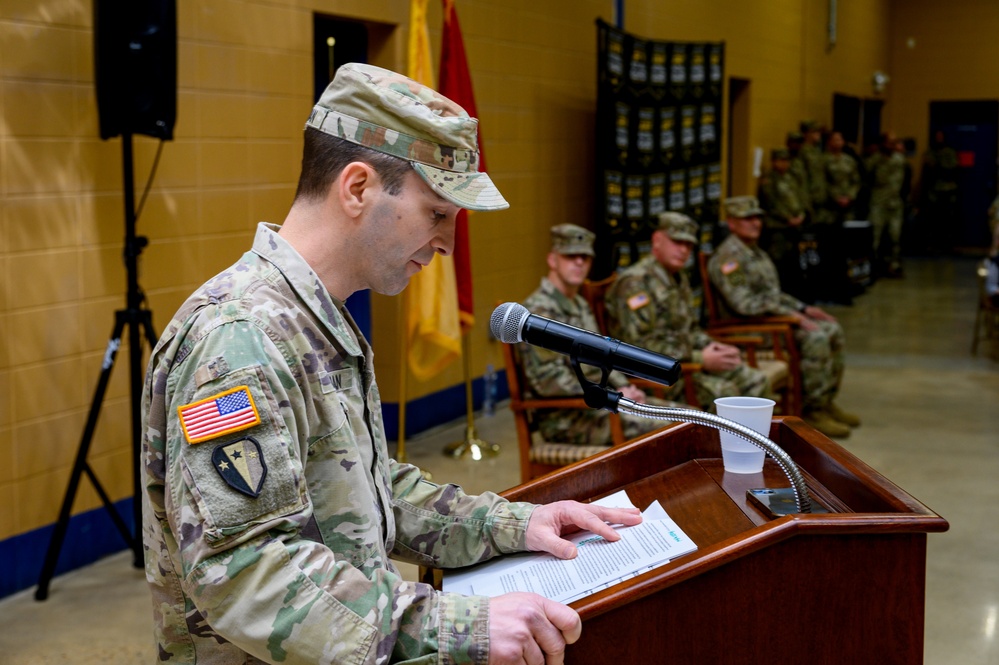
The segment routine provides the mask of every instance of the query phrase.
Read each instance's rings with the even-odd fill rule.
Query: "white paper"
[[[615,526],[621,537],[620,541],[610,542],[590,532],[575,534],[568,539],[577,545],[578,557],[565,561],[547,553],[526,553],[504,556],[468,569],[448,573],[444,580],[443,590],[470,595],[494,596],[516,591],[529,591],[563,603],[574,601],[667,563],[672,559],[695,550],[696,546],[666,513],[658,502],[654,502],[643,514],[643,523],[632,527]],[[627,507],[632,504],[623,491],[594,503],[614,507]]]

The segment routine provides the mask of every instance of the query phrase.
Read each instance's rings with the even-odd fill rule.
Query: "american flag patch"
[[[648,294],[644,292],[636,294],[627,299],[627,304],[632,311],[636,310],[647,305],[650,301]]]
[[[187,405],[180,406],[178,410],[182,429],[187,440],[192,445],[226,434],[249,428],[261,422],[257,409],[247,386],[239,386]]]
[[[721,266],[721,271],[723,275],[727,275],[733,272],[740,267],[737,261],[730,261]]]

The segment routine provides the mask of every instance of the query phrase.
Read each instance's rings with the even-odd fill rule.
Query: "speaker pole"
[[[122,132],[122,149],[125,220],[124,259],[127,275],[126,309],[116,311],[114,327],[106,348],[101,370],[58,519],[46,555],[35,596],[38,601],[47,599],[48,590],[68,528],[72,506],[78,489],[81,476],[85,473],[92,483],[115,526],[133,552],[133,565],[138,568],[143,566],[143,556],[141,530],[141,403],[142,381],[142,333],[152,349],[158,340],[152,326],[151,311],[143,306],[145,297],[138,283],[138,259],[148,242],[147,238],[135,235],[136,215],[134,195],[132,133]],[[129,333],[130,382],[133,470],[133,530],[128,527],[94,473],[87,460],[105,394],[126,326]]]

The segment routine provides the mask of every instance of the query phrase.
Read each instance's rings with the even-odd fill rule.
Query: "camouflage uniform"
[[[685,362],[702,363],[702,349],[714,341],[700,326],[688,278],[683,271],[671,276],[654,256],[648,256],[621,272],[606,296],[609,332],[611,336]],[[716,373],[700,372],[694,375],[697,399],[703,409],[714,411],[714,398],[728,396],[754,396],[769,397],[768,377],[761,371],[742,363],[737,369]],[[683,378],[673,385],[667,396],[671,399],[683,399]]]
[[[867,168],[871,182],[870,207],[869,216],[873,233],[873,251],[877,257],[882,235],[887,227],[891,244],[889,259],[893,265],[897,265],[900,257],[900,243],[903,221],[904,202],[901,197],[901,190],[905,176],[906,161],[902,155],[893,151],[889,156],[880,151],[869,158]]]
[[[772,258],[779,271],[782,281],[793,291],[800,290],[803,275],[799,255],[799,249],[802,239],[802,231],[804,224],[792,226],[788,223],[791,218],[807,215],[807,200],[796,176],[790,170],[782,174],[772,170],[767,180],[759,189],[759,200],[766,213],[764,217],[764,233],[761,244]],[[786,155],[786,151],[774,151],[774,157]]]
[[[800,158],[804,165],[807,178],[807,187],[806,192],[809,203],[808,207],[816,214],[826,206],[828,192],[825,177],[825,155],[818,146],[808,144],[803,146],[800,153]]]
[[[781,291],[779,278],[772,260],[758,247],[749,247],[733,234],[721,243],[708,263],[709,277],[719,294],[719,308],[723,317],[751,317],[767,315],[787,315],[803,311],[806,304]],[[838,392],[844,368],[844,332],[837,322],[815,320],[820,329],[811,332],[797,327],[795,334],[801,360],[803,402],[804,412],[826,409]]]
[[[389,459],[371,350],[351,318],[297,251],[270,225],[260,225],[251,252],[197,290],[178,311],[151,355],[143,397],[143,536],[159,660],[180,663],[291,663],[486,662],[489,655],[489,602],[487,598],[435,592],[431,586],[404,581],[388,556],[434,567],[462,566],[524,548],[532,504],[510,503],[491,493],[468,497],[459,488],[426,482],[418,469]],[[464,208],[487,210],[508,206],[487,176],[477,170],[476,121],[450,100],[395,73],[366,65],[343,65],[310,116],[307,127],[405,159],[443,197]]]
[[[388,455],[370,348],[341,304],[330,295],[312,270],[270,225],[260,225],[251,253],[204,285],[181,307],[152,354],[143,399],[144,544],[160,659],[176,663],[333,662],[381,663],[424,658],[420,662],[484,662],[488,651],[488,599],[441,593],[426,585],[404,581],[388,556],[436,567],[461,566],[524,548],[525,530],[533,505],[507,502],[493,493],[471,498],[453,486],[438,486],[422,479],[418,468],[394,462]],[[188,411],[227,395],[248,396],[253,408],[246,421],[212,435]]]
[[[827,184],[827,208],[832,211],[836,221],[840,223],[853,218],[853,204],[848,208],[841,208],[836,201],[837,197],[845,196],[855,202],[860,191],[861,178],[857,162],[854,158],[844,152],[837,154],[827,154],[825,161],[825,176]]]

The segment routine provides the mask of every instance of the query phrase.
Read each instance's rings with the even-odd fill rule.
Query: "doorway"
[[[987,211],[996,194],[997,164],[997,152],[999,148],[999,100],[983,100],[979,101],[931,101],[929,135],[930,139],[939,131],[943,132],[945,143],[956,151],[959,165],[957,181],[959,220],[952,232],[955,247],[960,250],[965,249],[975,250],[988,247],[990,240],[987,217]]]
[[[728,130],[727,134],[728,160],[726,178],[726,191],[728,197],[756,193],[751,177],[749,124],[750,106],[750,80],[730,77],[728,87]]]

